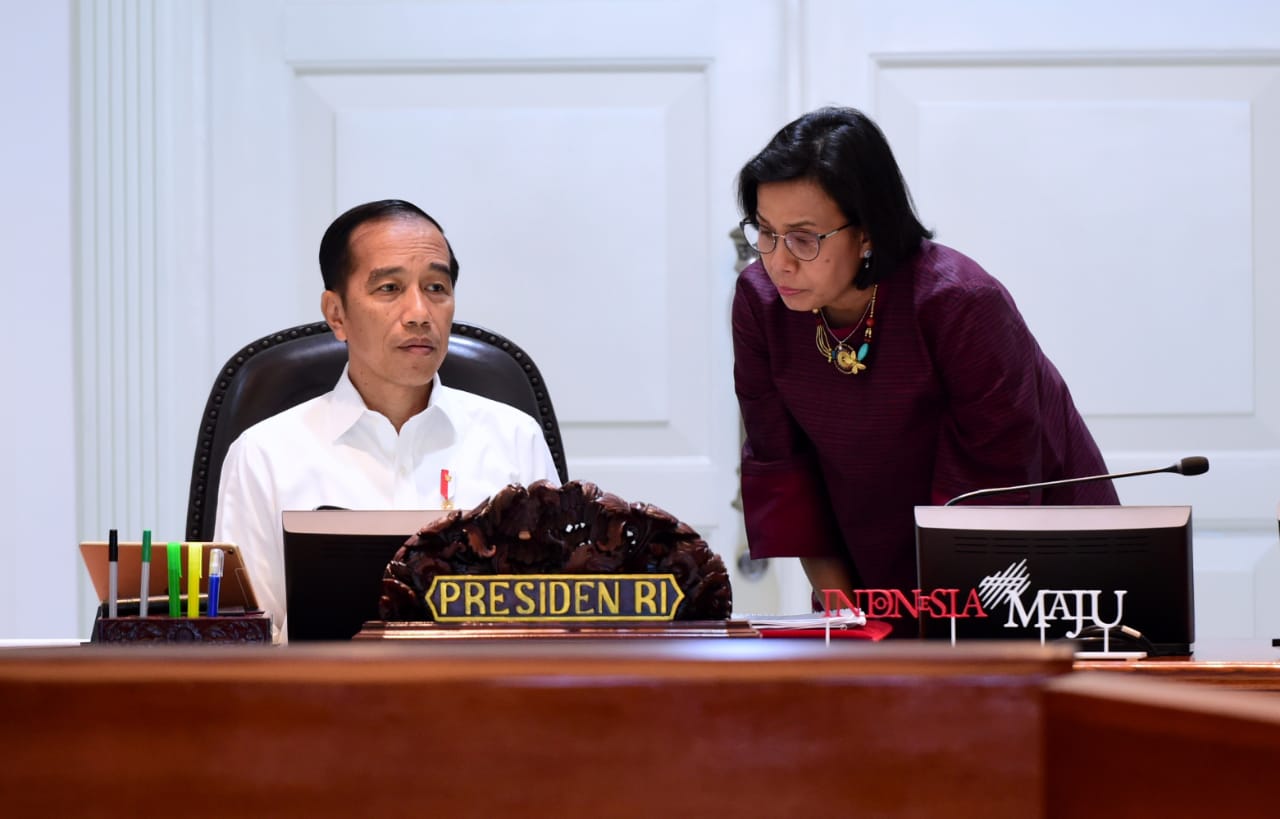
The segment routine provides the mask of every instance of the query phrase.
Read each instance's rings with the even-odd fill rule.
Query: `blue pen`
[[[212,617],[218,616],[220,583],[223,572],[224,551],[219,548],[211,548],[209,558],[209,571],[207,616]]]

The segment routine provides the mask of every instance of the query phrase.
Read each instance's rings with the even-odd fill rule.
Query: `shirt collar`
[[[349,378],[349,365],[343,371],[334,388],[328,395],[328,438],[335,442],[363,421],[376,422],[378,418],[387,421],[381,414],[369,409],[364,400]],[[451,395],[453,391],[444,386],[437,371],[433,379],[428,405],[424,410],[407,421],[401,431],[417,427],[416,420],[437,413],[452,421],[457,409],[456,402]]]

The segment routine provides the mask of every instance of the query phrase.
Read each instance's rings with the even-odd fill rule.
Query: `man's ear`
[[[341,296],[335,291],[326,289],[322,292],[321,303],[322,314],[336,337],[341,341],[346,341],[345,328],[345,318],[344,307]]]

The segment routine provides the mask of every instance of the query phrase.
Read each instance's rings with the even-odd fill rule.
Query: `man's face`
[[[400,216],[363,223],[352,232],[349,242],[351,271],[340,294],[327,289],[322,295],[322,310],[336,337],[348,343],[350,378],[372,409],[395,405],[430,384],[446,354],[455,307],[449,270],[450,252],[440,229],[422,218]]]

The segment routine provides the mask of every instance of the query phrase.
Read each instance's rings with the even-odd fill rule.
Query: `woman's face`
[[[817,257],[808,261],[799,260],[780,237],[771,252],[761,254],[764,267],[786,306],[791,310],[805,311],[828,307],[828,317],[837,320],[851,316],[855,321],[870,295],[870,290],[856,291],[851,284],[862,261],[863,252],[872,248],[863,231],[855,227],[848,227],[821,241]],[[808,178],[788,181],[765,183],[758,186],[756,218],[762,233],[775,233],[781,236],[793,230],[822,235],[846,225],[847,219],[838,206],[817,183]]]

